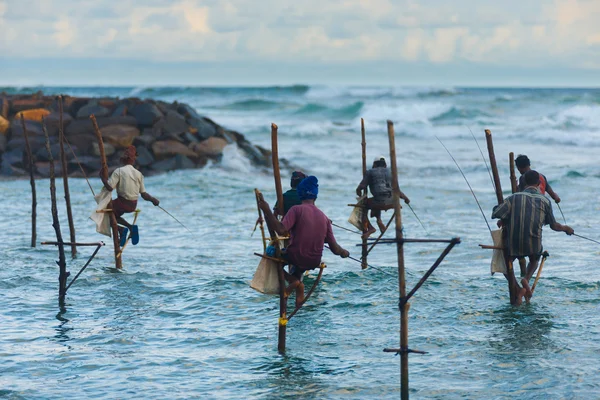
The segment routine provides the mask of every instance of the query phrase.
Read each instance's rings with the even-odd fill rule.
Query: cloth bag
[[[96,225],[96,231],[101,234],[111,237],[112,230],[110,224],[110,214],[96,211],[100,210],[107,209],[109,203],[111,199],[111,193],[104,188],[102,188],[101,192],[94,197],[97,203],[96,210],[90,215],[90,219],[94,221]]]
[[[279,278],[278,273],[279,263],[273,260],[265,258],[261,258],[252,280],[250,283],[250,287],[264,294],[279,294]],[[281,250],[284,244],[283,240],[277,241]],[[268,245],[275,245],[276,241],[271,241]]]
[[[348,222],[354,226],[362,232],[364,228],[363,227],[363,218],[368,211],[366,207],[366,196],[362,196],[357,198],[357,203],[355,207],[354,207],[348,220]]]
[[[503,250],[494,249],[493,252],[491,264],[491,273],[492,275],[497,272],[505,274],[507,270]],[[493,230],[491,233],[492,238],[494,247],[499,247],[504,248],[503,239],[503,232],[502,228],[497,230]]]

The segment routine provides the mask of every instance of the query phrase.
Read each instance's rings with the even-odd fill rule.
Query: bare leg
[[[527,264],[525,258],[519,258],[519,263],[521,274],[522,277],[526,276],[527,272]]]
[[[299,285],[296,288],[296,308],[302,307],[301,306],[304,300],[304,284],[300,281],[298,280]]]
[[[383,222],[379,216],[377,219],[377,223],[379,228],[381,232],[381,233],[385,233],[386,229],[386,225]]]
[[[126,227],[131,230],[131,227],[132,225],[126,221],[126,220],[121,217],[123,216],[118,216],[120,217],[116,217],[117,221],[118,224]]]
[[[372,226],[370,222],[369,221],[366,227],[367,230],[362,234],[361,238],[364,239],[368,238],[369,236],[375,232],[376,232],[376,229]]]

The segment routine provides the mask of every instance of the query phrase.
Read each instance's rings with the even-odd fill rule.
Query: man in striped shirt
[[[519,299],[523,296],[528,300],[532,295],[529,285],[529,281],[537,268],[540,257],[543,250],[542,241],[542,225],[549,225],[553,231],[562,231],[569,235],[573,235],[574,231],[570,226],[559,224],[554,217],[550,201],[539,192],[540,174],[532,169],[524,174],[525,189],[506,198],[503,203],[494,208],[492,218],[500,218],[503,226],[508,230],[508,242],[504,244],[507,246],[509,257],[513,260],[520,257],[528,257],[529,261],[525,277],[521,281],[523,288],[518,287]]]

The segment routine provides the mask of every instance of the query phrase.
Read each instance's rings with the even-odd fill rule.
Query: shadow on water
[[[68,332],[74,329],[66,325],[71,321],[63,316],[67,313],[67,309],[61,306],[61,310],[57,313],[55,318],[61,322],[55,327],[56,333],[54,337],[58,343],[63,343],[69,350],[73,350],[69,344],[70,338]]]
[[[557,347],[550,337],[550,334],[554,326],[554,316],[543,310],[538,306],[533,304],[526,304],[519,307],[507,306],[494,312],[492,323],[495,327],[495,332],[489,341],[489,345],[497,356],[511,356],[518,354],[522,357],[537,357],[542,353],[546,353],[550,348]]]

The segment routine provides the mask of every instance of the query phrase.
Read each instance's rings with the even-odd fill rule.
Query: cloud
[[[467,62],[504,65],[535,66],[550,64],[580,67],[600,64],[600,27],[600,0],[507,0],[495,3],[466,0],[421,2],[416,0],[347,0],[336,2],[317,0],[292,1],[288,0],[124,0],[114,1],[104,0],[73,2],[69,0],[33,0],[27,1],[0,1],[0,21],[3,27],[0,49],[4,56],[19,59],[58,55],[62,58],[98,57],[115,59],[130,58],[150,61],[315,62],[359,62],[368,61],[447,64]]]

